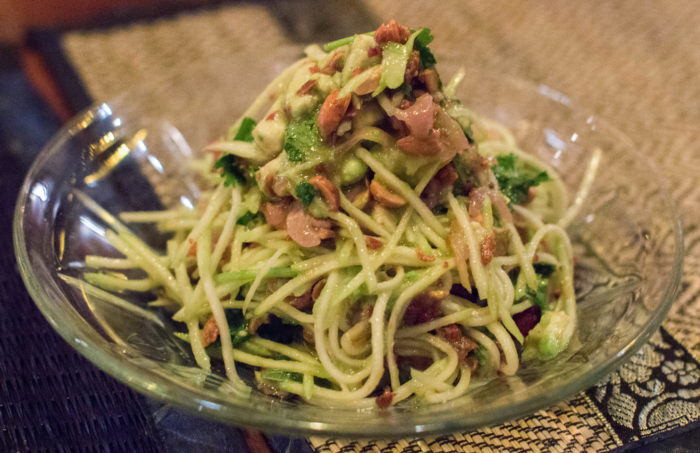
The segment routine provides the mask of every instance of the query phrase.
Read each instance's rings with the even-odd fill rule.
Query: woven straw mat
[[[436,8],[437,2],[324,2],[321,10],[327,16],[316,25],[308,16],[314,8],[308,1],[233,4],[167,18],[108,29],[70,32],[62,36],[62,48],[93,99],[111,99],[127,91],[136,92],[150,114],[172,117],[194,147],[203,146],[225,128],[278,71],[298,56],[313,29],[354,20],[364,32],[391,18],[412,26],[430,26],[436,38],[431,46],[438,57],[450,57],[456,43],[470,48],[470,64],[552,86],[603,117],[615,119],[616,126],[637,139],[640,149],[668,180],[681,212],[686,238],[686,257],[681,292],[662,328],[629,362],[594,387],[565,402],[522,419],[473,432],[407,441],[371,442],[313,438],[308,441],[317,452],[360,451],[404,452],[521,451],[604,451],[631,444],[695,422],[700,418],[700,234],[700,146],[700,81],[700,9],[685,1],[497,2],[445,0]],[[653,375],[665,388],[662,396],[642,395],[637,382],[646,382]]]

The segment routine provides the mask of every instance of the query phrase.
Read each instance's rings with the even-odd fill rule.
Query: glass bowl
[[[200,415],[228,423],[288,434],[386,438],[471,429],[512,419],[552,405],[590,386],[628,358],[657,330],[675,297],[682,266],[682,236],[678,217],[667,191],[643,156],[636,154],[631,140],[596,117],[576,107],[565,96],[548,87],[470,71],[461,85],[460,99],[474,110],[510,127],[522,148],[535,154],[557,168],[574,194],[594,148],[604,151],[595,183],[578,216],[568,229],[575,247],[575,285],[578,298],[579,328],[567,352],[548,362],[523,363],[516,376],[497,378],[454,401],[426,406],[403,403],[387,411],[318,408],[305,403],[282,401],[255,391],[248,394],[219,376],[198,369],[189,351],[172,336],[173,324],[164,312],[143,312],[146,300],[134,299],[129,310],[109,302],[109,295],[91,293],[68,284],[66,279],[80,277],[85,254],[115,255],[104,239],[105,222],[85,208],[78,193],[89,196],[114,215],[125,210],[156,209],[178,203],[191,204],[197,197],[197,181],[184,163],[192,153],[186,141],[174,126],[178,118],[148,118],[135,99],[122,98],[93,106],[76,117],[58,133],[33,164],[19,195],[14,222],[14,243],[21,274],[39,309],[61,336],[97,366],[139,392]],[[145,226],[136,232],[156,248],[164,246],[165,236]],[[204,131],[213,137],[222,131]],[[441,70],[449,75],[449,63]]]

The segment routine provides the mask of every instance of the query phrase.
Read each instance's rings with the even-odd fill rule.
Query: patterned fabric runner
[[[311,438],[310,443],[319,452],[354,451],[455,452],[481,450],[539,451],[608,450],[633,444],[697,422],[700,418],[700,227],[700,154],[699,141],[700,95],[700,10],[681,0],[660,3],[651,1],[511,3],[447,0],[440,2],[356,2],[350,5],[338,0],[312,4],[320,13],[310,18],[311,1],[275,2],[273,7],[257,3],[243,3],[105,30],[79,31],[64,34],[60,45],[93,99],[110,99],[134,89],[150,114],[177,118],[175,122],[195,148],[204,145],[231,122],[274,75],[298,55],[309,36],[331,38],[372,28],[391,17],[412,26],[429,25],[437,37],[432,47],[439,59],[455,56],[457,46],[469,47],[470,64],[498,73],[505,73],[557,88],[587,109],[611,120],[639,144],[639,151],[658,167],[660,177],[666,179],[683,217],[687,255],[680,294],[661,330],[630,361],[592,388],[561,404],[500,426],[435,438],[389,442],[359,442]]]

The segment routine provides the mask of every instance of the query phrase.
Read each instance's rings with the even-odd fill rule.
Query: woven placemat
[[[47,108],[32,90],[16,59],[0,50],[0,198],[0,452],[40,451],[44,452],[79,451],[90,452],[129,451],[160,452],[160,437],[142,397],[103,373],[74,350],[47,323],[27,293],[17,268],[12,245],[12,220],[18,191],[29,163],[60,126],[58,120],[50,115]]]
[[[311,438],[310,443],[318,452],[375,451],[538,451],[608,450],[641,443],[698,423],[700,413],[700,185],[700,140],[700,93],[700,10],[683,1],[563,2],[487,2],[455,0],[436,2],[330,2],[316,3],[302,0],[276,3],[242,3],[104,30],[75,31],[62,35],[61,47],[92,99],[109,99],[131,90],[150,113],[172,118],[194,147],[202,146],[222,131],[280,69],[299,55],[306,37],[321,29],[343,35],[348,23],[363,24],[353,31],[367,30],[392,17],[411,26],[430,26],[435,34],[434,51],[439,58],[455,56],[457,46],[469,48],[470,64],[556,87],[586,109],[615,120],[615,125],[636,139],[641,151],[669,182],[676,202],[680,205],[686,237],[686,258],[681,292],[661,330],[629,362],[594,387],[556,406],[496,427],[435,438],[390,442],[363,442]]]

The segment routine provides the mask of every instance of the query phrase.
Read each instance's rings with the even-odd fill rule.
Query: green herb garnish
[[[221,169],[225,179],[224,186],[234,186],[237,184],[244,185],[246,182],[246,173],[249,173],[239,164],[234,156],[230,154],[226,154],[217,160],[214,166],[215,169]],[[236,132],[233,139],[235,141],[253,142],[252,130],[256,127],[256,121],[246,116],[242,121],[240,126]]]
[[[301,181],[296,187],[296,196],[301,202],[304,206],[309,206],[313,200],[317,193],[316,189],[313,185],[306,181]]]
[[[257,124],[255,120],[248,117],[244,117],[233,139],[235,141],[253,142],[253,138],[252,133]]]
[[[243,185],[247,182],[245,176],[246,172],[241,165],[238,164],[234,155],[228,154],[218,159],[214,166],[214,168],[222,170],[222,175],[225,179],[224,186],[234,186],[237,184]]]
[[[414,49],[419,51],[421,67],[424,69],[430,68],[436,64],[436,58],[427,46],[434,39],[429,28],[423,28],[416,37],[414,43]]]
[[[530,300],[534,304],[538,306],[543,310],[549,309],[548,298],[548,292],[549,278],[540,277],[538,280],[538,284],[536,289],[534,290],[528,287],[526,289],[526,293],[523,299],[526,300]]]
[[[247,341],[251,336],[248,331],[247,325],[247,321],[241,310],[234,309],[226,310],[226,317],[229,327],[233,348]]]
[[[498,182],[500,190],[507,199],[512,209],[512,204],[524,204],[528,199],[528,194],[530,187],[536,186],[543,182],[548,181],[549,177],[546,172],[542,171],[539,172],[527,167],[518,161],[514,153],[497,157],[497,165],[491,168]]]
[[[250,222],[259,218],[260,217],[260,213],[254,213],[250,211],[247,211],[246,213],[237,219],[237,225],[245,226],[249,224]]]
[[[321,147],[321,137],[318,128],[316,114],[311,117],[300,121],[293,121],[286,128],[283,147],[288,156],[289,162],[302,162],[310,154],[314,152]]]
[[[475,142],[474,133],[472,129],[471,124],[465,128],[463,126],[462,129],[463,131],[470,144],[476,143]]]
[[[474,352],[476,358],[479,364],[480,369],[481,368],[485,367],[488,363],[488,357],[489,359],[488,350],[481,344],[479,344],[477,348]]]

